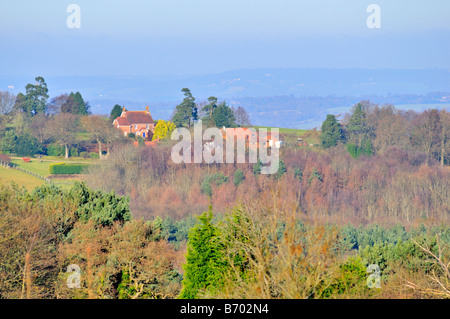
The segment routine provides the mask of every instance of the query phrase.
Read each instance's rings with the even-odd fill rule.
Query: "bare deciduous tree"
[[[244,126],[251,125],[250,118],[248,114],[245,109],[241,106],[239,106],[234,112],[236,120],[236,124],[237,124],[240,126]]]
[[[8,91],[0,91],[0,115],[5,115],[9,113],[12,109],[14,105],[16,98],[16,96]]]
[[[49,124],[49,133],[53,140],[60,145],[65,146],[65,158],[69,158],[69,147],[76,142],[76,134],[78,130],[77,120],[78,118],[77,116],[69,113],[60,113],[51,120]]]

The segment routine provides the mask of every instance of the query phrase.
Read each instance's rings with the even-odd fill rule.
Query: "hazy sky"
[[[0,75],[123,75],[194,74],[213,73],[242,68],[271,67],[381,68],[450,68],[450,0],[413,1],[409,0],[217,0],[162,0],[158,1],[130,0],[125,1],[97,0],[84,1],[42,0],[38,1],[0,0]],[[368,29],[366,22],[370,14],[365,9],[372,3],[381,7],[381,29]],[[70,14],[66,10],[69,4],[77,4],[80,8],[81,28],[67,28],[66,21]]]

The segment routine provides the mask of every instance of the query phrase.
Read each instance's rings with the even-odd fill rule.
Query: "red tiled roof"
[[[126,111],[125,116],[128,121],[131,125],[138,124],[150,124],[154,123],[153,119],[150,114],[145,111]]]
[[[127,118],[123,117],[120,117],[116,118],[116,120],[119,126],[129,126],[131,125]]]

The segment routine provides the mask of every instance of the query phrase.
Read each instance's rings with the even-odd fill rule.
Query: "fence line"
[[[17,164],[11,163],[6,163],[2,161],[0,161],[0,165],[7,168],[11,168],[16,169],[43,180],[48,183],[52,183],[50,179],[37,174],[28,170],[18,166]]]

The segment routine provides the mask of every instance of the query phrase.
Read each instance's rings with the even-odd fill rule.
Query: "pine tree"
[[[195,99],[192,94],[188,88],[184,88],[181,90],[185,96],[182,103],[176,106],[176,110],[172,118],[172,122],[178,127],[182,127],[182,126],[186,125],[190,128],[191,124],[198,119],[198,111],[197,107],[195,103]]]
[[[353,157],[358,157],[363,154],[371,156],[374,152],[372,144],[372,139],[374,138],[373,133],[372,127],[368,123],[366,111],[364,105],[361,103],[359,103],[354,106],[352,114],[346,127],[349,136],[349,140],[354,146],[347,147],[347,148]]]
[[[235,127],[236,125],[236,121],[234,113],[232,109],[224,102],[221,102],[213,112],[212,117],[212,118],[216,126],[220,128],[223,127]]]
[[[329,148],[335,146],[340,142],[344,140],[344,133],[340,123],[338,123],[334,115],[327,115],[326,119],[323,123],[321,129],[321,136],[320,136],[322,147]]]
[[[183,285],[179,298],[190,299],[199,298],[202,291],[213,293],[223,285],[223,280],[227,267],[226,260],[224,254],[224,249],[219,228],[212,223],[213,214],[212,213],[212,206],[210,206],[208,212],[203,213],[199,218],[200,224],[193,227],[189,234],[189,238],[186,257],[186,264],[183,265],[184,272]]]

